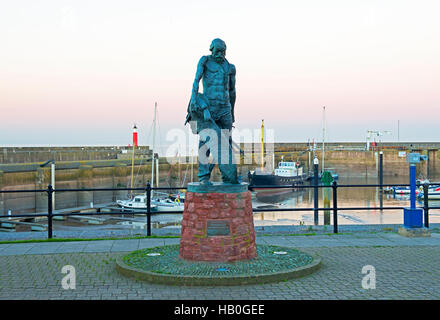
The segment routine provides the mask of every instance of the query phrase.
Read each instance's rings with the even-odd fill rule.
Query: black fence
[[[0,190],[0,193],[28,193],[47,192],[48,209],[47,213],[8,215],[0,215],[0,218],[18,218],[47,217],[48,221],[48,238],[51,239],[53,235],[53,218],[57,216],[68,216],[73,215],[77,216],[106,215],[121,215],[121,211],[115,212],[95,212],[79,213],[75,212],[63,213],[54,213],[52,198],[55,193],[70,192],[105,191],[142,191],[146,193],[146,210],[130,210],[130,214],[146,215],[147,221],[147,236],[151,236],[151,214],[158,213],[151,210],[151,199],[152,191],[159,190],[167,191],[187,189],[184,187],[151,187],[149,182],[145,188],[100,188],[78,189],[54,189],[50,184],[47,189],[33,190]],[[338,188],[345,188],[374,187],[379,188],[380,194],[380,210],[396,210],[405,208],[400,206],[387,207],[383,207],[383,199],[384,187],[409,187],[409,184],[372,184],[338,185],[335,180],[331,185],[291,185],[269,186],[255,186],[249,185],[248,190],[253,191],[260,189],[290,189],[294,190],[311,188],[315,190],[315,199],[319,188],[332,188],[332,207],[318,207],[318,202],[314,201],[314,208],[272,208],[268,209],[256,208],[252,212],[301,211],[314,211],[314,220],[316,226],[318,223],[318,215],[319,211],[328,210],[333,211],[333,232],[338,234],[338,211],[361,210],[372,210],[368,207],[338,207]],[[428,195],[428,189],[430,185],[438,185],[436,184],[423,183],[424,195],[423,201],[424,219],[424,226],[429,229],[429,209],[440,209],[438,206],[429,206]],[[181,209],[174,211],[166,211],[166,213],[182,213]],[[418,182],[417,187],[421,187]]]

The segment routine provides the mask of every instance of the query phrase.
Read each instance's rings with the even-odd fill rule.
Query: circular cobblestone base
[[[321,260],[296,249],[276,246],[262,245],[257,245],[257,257],[249,260],[233,262],[197,262],[184,260],[179,258],[179,245],[169,245],[134,251],[116,260],[116,268],[119,273],[129,277],[154,283],[173,285],[206,285],[211,286],[253,284],[258,284],[281,281],[304,276],[312,273],[320,268]]]

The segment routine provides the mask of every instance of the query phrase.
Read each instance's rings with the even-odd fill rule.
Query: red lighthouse
[[[134,147],[138,147],[138,140],[137,129],[136,125],[134,125],[133,130],[133,145]]]

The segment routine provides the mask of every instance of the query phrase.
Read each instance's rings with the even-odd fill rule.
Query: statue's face
[[[215,46],[212,51],[212,55],[215,61],[219,63],[221,63],[224,61],[226,53],[226,49],[223,47]]]

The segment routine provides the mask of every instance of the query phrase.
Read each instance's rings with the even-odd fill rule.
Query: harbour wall
[[[324,161],[324,166],[328,169],[334,169],[340,176],[351,177],[372,177],[377,176],[379,164],[379,153],[383,152],[383,172],[384,176],[401,176],[405,177],[409,176],[409,166],[406,160],[406,155],[411,152],[417,152],[428,157],[428,161],[423,161],[417,165],[417,173],[418,177],[440,180],[440,143],[382,143],[374,147],[370,145],[370,150],[366,150],[366,143],[336,143],[325,144]],[[319,170],[322,170],[323,154],[322,149],[322,145],[317,144],[314,152],[311,144],[305,143],[276,143],[270,146],[266,146],[266,153],[265,162],[267,166],[272,167],[278,163],[282,158],[286,161],[298,161],[304,165],[306,170],[312,170],[313,156],[315,155],[319,161]],[[250,145],[241,144],[242,150],[253,150],[254,153],[253,158],[260,159],[261,151],[261,145],[258,143]],[[266,154],[272,150],[276,158],[271,160],[271,155]]]
[[[324,155],[324,165],[326,169],[334,169],[341,177],[373,177],[378,175],[379,163],[379,151],[326,151]],[[406,161],[406,157],[397,151],[389,150],[383,150],[383,176],[400,176],[405,177],[409,176],[409,165]],[[436,150],[421,150],[420,153],[428,156],[428,161],[423,161],[417,165],[417,176],[420,178],[438,179],[440,176],[440,153]],[[277,162],[283,156],[285,160],[297,161],[297,159],[302,163],[306,164],[306,168],[312,170],[313,156],[313,151],[303,153],[299,152],[284,152],[275,152]],[[315,155],[319,161],[319,170],[322,170],[322,151],[315,151]]]
[[[73,169],[55,170],[55,190],[68,189],[115,188],[131,188],[133,178],[133,188],[145,188],[147,183],[151,180],[151,164],[144,164],[132,166],[124,163],[116,163],[108,167],[97,167],[85,164]],[[130,192],[126,190],[116,190],[114,191],[101,191],[55,192],[55,210],[60,209],[90,206],[91,203],[97,204],[114,202],[118,199],[127,199]],[[0,171],[0,190],[46,190],[51,181],[51,169],[46,167],[42,168],[38,167],[35,171],[7,172]],[[7,214],[9,210],[13,213],[24,213],[47,212],[48,203],[47,192],[14,193],[0,193],[0,215]],[[190,179],[191,174],[183,165],[179,174],[177,165],[171,165],[167,163],[160,163],[159,186],[178,186],[177,181],[184,181],[186,174],[186,179]],[[197,167],[192,171],[197,175]],[[140,190],[132,193],[141,193],[144,191]]]
[[[56,161],[56,189],[107,188],[116,188],[131,187],[131,160],[117,155],[115,159],[88,159],[83,155],[84,160],[66,161]],[[325,168],[332,168],[342,177],[377,177],[379,150],[356,150],[346,146],[342,149],[328,147],[325,152]],[[394,176],[409,177],[409,166],[401,152],[417,151],[428,156],[428,160],[417,165],[417,175],[421,178],[428,178],[432,181],[440,181],[440,154],[432,144],[423,149],[406,149],[402,146],[398,149],[382,148],[383,156],[383,168],[384,176]],[[50,175],[50,167],[40,167],[40,163],[0,163],[0,190],[35,190],[46,189],[51,180]],[[56,203],[55,209],[88,206],[91,202],[95,204],[113,202],[117,199],[127,198],[128,191],[83,191],[55,193]],[[23,213],[44,212],[47,208],[47,192],[33,193],[0,193],[0,215],[5,214],[10,210],[14,213]],[[275,158],[266,157],[266,165],[270,167],[269,163],[276,163],[282,159],[289,161],[298,161],[302,163],[306,171],[310,169],[313,159],[313,151],[307,151],[305,143],[300,149],[297,144],[275,144],[274,150]],[[166,159],[160,158],[159,186],[181,186],[178,181],[191,182],[191,173],[190,164],[169,164]],[[145,187],[147,182],[151,179],[151,162],[141,157],[135,159],[133,169],[134,187]],[[260,165],[254,161],[251,165],[241,163],[238,167],[239,173],[246,181],[247,173]],[[221,181],[220,173],[217,167],[213,171],[213,181]],[[197,163],[192,166],[192,172],[193,181],[197,181]],[[314,152],[322,166],[322,151],[318,149]],[[259,158],[259,146],[254,145],[254,160]]]
[[[56,170],[55,177],[55,190],[70,189],[115,188],[130,188],[133,175],[133,188],[145,188],[147,183],[151,181],[151,163],[131,166],[124,163],[117,163],[110,167],[95,167],[91,165],[82,165],[75,169]],[[119,199],[127,199],[131,194],[126,190],[115,190],[113,191],[101,191],[55,192],[55,210],[80,207],[89,207],[92,202],[94,205],[113,202]],[[15,193],[0,193],[0,215],[6,215],[10,209],[12,214],[31,214],[37,212],[47,212],[48,204],[47,192]],[[46,190],[51,181],[51,173],[50,168],[38,168],[34,171],[14,172],[6,172],[0,171],[0,190]],[[168,164],[165,159],[161,159],[159,174],[159,187],[179,187],[185,185],[192,180],[198,182],[197,175],[198,167],[196,162],[192,166],[189,162],[185,164]],[[221,182],[221,175],[217,166],[212,173],[212,180]],[[240,174],[245,176],[252,167],[243,165],[238,168]],[[143,193],[143,190],[135,190],[133,194]],[[154,181],[155,186],[157,180],[155,175]]]
[[[45,162],[49,160],[60,161],[75,161],[98,160],[110,160],[130,157],[131,149],[126,146],[89,146],[85,147],[0,147],[0,164],[17,164],[30,163]],[[140,146],[136,148],[137,156],[143,155],[147,156],[151,156],[151,151],[148,146]]]

